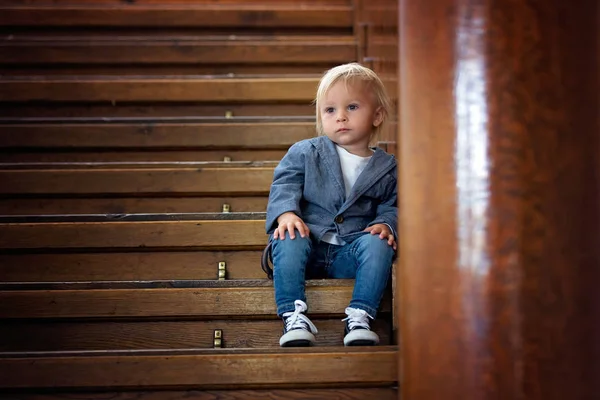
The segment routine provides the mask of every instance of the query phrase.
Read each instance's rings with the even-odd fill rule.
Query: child
[[[396,159],[380,149],[368,147],[389,117],[391,106],[381,81],[373,71],[356,63],[351,63],[332,68],[322,77],[316,96],[317,137],[301,141],[292,146],[276,168],[267,207],[266,228],[269,235],[274,271],[273,275],[277,313],[283,319],[284,327],[279,346],[307,346],[315,342],[316,327],[305,314],[307,310],[304,286],[306,278],[336,278],[355,279],[352,299],[346,309],[344,345],[376,345],[379,341],[378,335],[370,329],[369,318],[374,319],[387,283],[396,248],[397,200]]]

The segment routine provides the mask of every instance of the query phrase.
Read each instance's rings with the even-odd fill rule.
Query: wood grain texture
[[[36,318],[131,318],[187,317],[204,318],[246,316],[275,318],[276,312],[273,289],[270,285],[258,287],[239,287],[172,289],[99,289],[67,290],[14,290],[0,291],[0,318],[11,319]],[[331,285],[306,286],[307,303],[312,315],[334,314],[342,316],[352,297],[353,281],[343,283],[334,281]],[[381,305],[382,312],[390,312],[389,296]]]
[[[197,150],[191,151],[185,150],[183,151],[139,151],[135,152],[129,151],[38,151],[18,152],[14,151],[0,152],[0,163],[34,163],[41,162],[46,163],[99,162],[164,162],[168,161],[179,162],[212,161],[222,161],[226,158],[230,161],[278,161],[282,159],[287,150]]]
[[[274,167],[258,167],[250,168],[242,166],[236,168],[235,164],[207,167],[190,165],[172,166],[141,165],[126,167],[115,165],[57,165],[47,164],[43,166],[31,165],[31,169],[8,169],[8,165],[0,166],[0,194],[6,195],[25,194],[33,195],[54,194],[103,195],[114,194],[139,196],[153,194],[161,194],[165,196],[173,196],[177,194],[196,195],[267,195],[273,178]],[[24,168],[28,165],[16,165],[9,167]]]
[[[199,220],[195,221],[119,222],[7,223],[0,224],[0,249],[34,249],[101,248],[180,248],[186,247],[201,248],[225,248],[229,247],[262,249],[267,244],[267,236],[265,232],[264,220],[228,221]]]
[[[190,102],[184,103],[162,102],[159,96],[154,103],[141,102],[135,103],[114,103],[117,107],[108,102],[95,104],[70,103],[66,104],[30,103],[5,103],[0,108],[0,118],[56,118],[60,121],[64,118],[79,118],[83,117],[106,118],[117,118],[121,117],[134,118],[180,117],[219,117],[224,118],[229,111],[235,117],[256,117],[273,116],[282,117],[298,116],[314,118],[314,107],[310,102],[302,103],[277,102],[245,103],[226,102],[222,103],[200,103]]]
[[[123,37],[113,38],[96,37],[83,41],[46,38],[42,40],[13,40],[0,43],[0,64],[9,65],[33,65],[37,64],[54,65],[84,64],[89,65],[132,65],[215,64],[219,65],[236,64],[281,64],[342,63],[356,59],[356,45],[351,37],[343,41],[335,37],[315,39],[307,36],[303,42],[292,37],[289,41],[284,38],[273,40],[266,40],[262,38],[254,38],[212,39],[199,36],[194,39],[165,38],[161,37],[133,41]]]
[[[194,251],[192,252],[153,252],[46,254],[0,254],[0,281],[5,282],[50,282],[103,281],[139,281],[162,280],[216,280],[218,276],[218,262],[226,262],[227,279],[257,279],[266,277],[260,266],[261,251]]]
[[[104,124],[100,118],[87,121],[83,118],[62,118],[58,121],[42,123],[0,123],[0,148],[8,148],[12,150],[37,148],[42,149],[134,149],[138,150],[163,149],[286,149],[297,141],[316,136],[315,123],[310,120],[297,122],[293,120],[271,122],[266,118],[255,122],[249,121],[245,122],[211,121],[207,119],[203,122],[169,122],[168,118],[157,118],[128,122],[110,121]]]
[[[379,347],[350,349],[336,348],[330,351],[316,349],[307,351],[279,350],[268,353],[261,349],[260,352],[238,351],[229,354],[225,350],[205,353],[170,355],[114,355],[33,357],[0,359],[0,388],[82,388],[91,389],[101,387],[142,389],[149,388],[192,387],[197,389],[222,388],[232,389],[254,387],[262,385],[271,388],[289,385],[289,377],[294,376],[295,385],[302,384],[305,388],[326,384],[335,385],[352,384],[360,380],[363,384],[394,385],[397,373],[396,350],[394,346],[377,346]]]
[[[278,320],[237,320],[130,322],[42,322],[6,323],[0,324],[0,351],[20,352],[29,351],[114,350],[204,348],[212,348],[214,329],[220,329],[223,333],[223,348],[279,348],[279,340],[282,330],[282,321]],[[342,346],[345,324],[339,317],[331,319],[310,319],[318,328],[316,347],[331,346]],[[380,345],[390,345],[391,326],[384,315],[371,323],[373,331],[377,332],[380,338]]]
[[[7,393],[3,395],[6,400],[103,400],[108,398],[115,400],[246,400],[267,398],[271,400],[287,400],[291,399],[314,400],[361,400],[369,398],[380,400],[397,400],[397,388],[348,388],[314,389],[235,390],[179,391],[113,392],[96,392],[74,393],[70,392],[60,393],[33,394],[29,393]]]
[[[166,64],[122,64],[118,65],[102,64],[54,65],[45,68],[39,64],[22,65],[18,64],[0,64],[0,74],[7,76],[38,76],[42,75],[49,76],[97,76],[101,75],[122,76],[171,76],[192,75],[217,76],[215,75],[234,76],[271,75],[283,74],[292,75],[318,75],[338,64],[339,63],[329,63],[291,64],[282,59],[280,64],[179,64],[172,65]]]
[[[402,347],[402,399],[592,399],[600,393],[600,346],[600,301],[597,288],[600,277],[600,212],[598,90],[598,1],[580,1],[575,8],[559,1],[497,1],[480,3],[458,0],[443,0],[433,8],[422,2],[401,1],[400,18],[401,122],[400,209],[410,210],[400,221],[400,255],[399,282]]]
[[[164,4],[144,5],[126,4],[105,6],[101,5],[89,5],[82,3],[75,5],[54,5],[50,7],[46,5],[4,5],[0,7],[0,25],[13,27],[20,26],[42,26],[63,27],[68,26],[91,27],[179,27],[258,27],[294,27],[315,28],[324,27],[347,28],[352,27],[352,11],[351,6],[318,4],[310,7],[302,7],[298,3],[276,4],[245,3],[229,4]]]
[[[177,197],[169,196],[161,198],[145,197],[87,198],[20,198],[16,199],[0,198],[0,214],[5,215],[88,214],[120,214],[143,213],[192,213],[221,212],[223,204],[229,204],[232,212],[266,212],[267,195],[252,197],[239,196],[233,197]]]
[[[355,5],[355,29],[359,41],[360,53],[359,57],[362,64],[374,70],[382,79],[386,89],[393,99],[397,99],[399,81],[398,68],[398,0],[356,0]],[[395,125],[389,129],[381,132],[379,140],[386,141],[395,141],[399,126]],[[392,119],[399,118],[395,111]]]
[[[0,77],[0,102],[147,102],[151,101],[172,102],[287,102],[309,103],[314,99],[319,77],[226,78],[182,77],[86,77],[49,77]]]

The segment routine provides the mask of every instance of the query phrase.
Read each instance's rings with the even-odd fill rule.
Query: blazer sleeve
[[[277,225],[277,218],[282,214],[286,212],[293,212],[301,218],[300,202],[303,196],[305,173],[305,157],[298,145],[293,145],[282,159],[275,169],[273,181],[270,190],[267,207],[266,224],[266,230],[269,235],[274,231]]]
[[[389,226],[396,240],[398,239],[397,228],[398,211],[397,202],[397,180],[394,180],[393,188],[389,190],[390,195],[388,196],[387,200],[381,203],[377,206],[376,215],[375,219],[367,226],[371,226],[377,224],[385,224]]]

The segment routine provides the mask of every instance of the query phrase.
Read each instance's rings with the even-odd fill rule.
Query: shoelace
[[[348,328],[351,330],[355,328],[359,327],[370,330],[370,325],[368,319],[369,318],[373,319],[367,312],[361,309],[347,307],[345,310],[346,315],[348,316],[341,321],[348,321]]]
[[[286,327],[286,332],[292,329],[301,328],[305,329],[308,328],[313,333],[318,333],[316,326],[310,321],[311,320],[302,313],[306,311],[305,303],[299,303],[297,300],[295,303],[295,311],[286,313],[282,315],[285,319]]]

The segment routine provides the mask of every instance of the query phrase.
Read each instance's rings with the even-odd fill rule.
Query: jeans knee
[[[312,242],[309,236],[302,238],[296,230],[296,238],[291,239],[287,231],[286,234],[285,239],[281,240],[282,239],[273,240],[272,247],[272,255],[274,263],[278,256],[283,254],[287,257],[294,257],[301,258],[310,254],[312,247]]]
[[[393,256],[394,252],[393,247],[389,245],[387,239],[380,239],[379,235],[375,235],[367,234],[358,239],[363,241],[362,246],[365,251],[375,254],[382,254],[388,256]]]
[[[396,251],[388,243],[386,239],[382,239],[377,235],[364,235],[358,239],[360,242],[357,250],[363,260],[367,260],[373,264],[379,264],[385,268],[389,268],[393,260]]]

